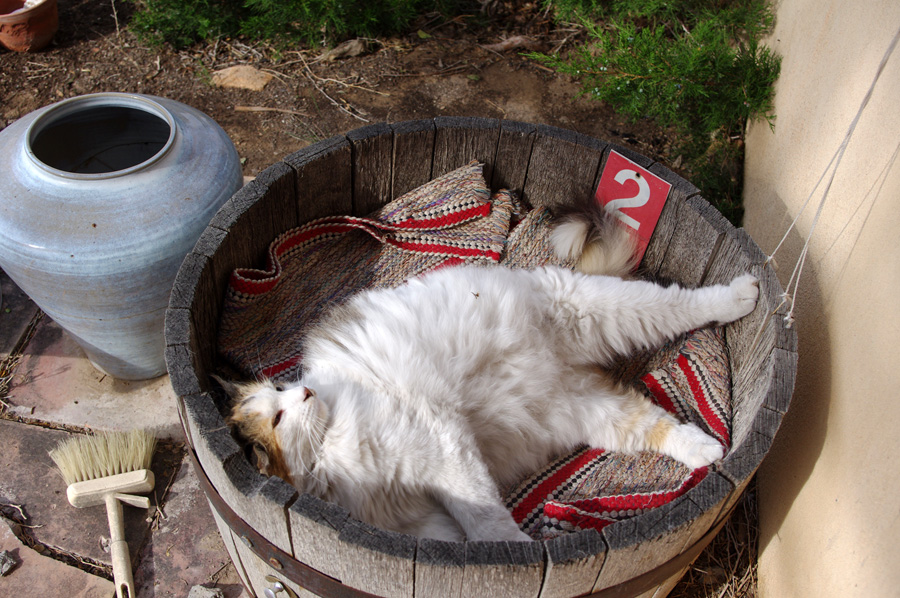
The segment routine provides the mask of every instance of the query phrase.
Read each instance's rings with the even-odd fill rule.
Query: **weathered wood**
[[[206,476],[236,514],[267,538],[271,543],[287,553],[292,552],[286,509],[296,495],[296,490],[278,478],[267,478],[251,467],[240,448],[231,436],[226,425],[212,399],[207,393],[184,397],[184,409],[191,421],[190,437],[194,440],[193,448]]]
[[[656,274],[665,279],[676,280],[684,286],[695,287],[700,285],[724,233],[721,222],[709,216],[714,211],[708,203],[699,196],[690,196],[678,204],[677,221],[675,228],[669,240],[665,257]]]
[[[740,485],[754,474],[768,451],[784,415],[762,406],[752,419],[752,424],[739,445],[720,465],[719,471],[736,485]]]
[[[647,165],[641,163],[639,156],[630,155],[630,159],[640,164],[672,185],[665,205],[652,235],[647,249],[641,263],[641,271],[645,276],[659,277],[678,222],[679,206],[689,198],[700,193],[697,188],[658,163]],[[613,148],[619,151],[623,148]]]
[[[306,494],[301,494],[289,509],[289,515],[293,552],[296,559],[318,571],[340,580],[354,555],[354,552],[339,540],[342,528],[350,515],[347,510],[335,504],[326,502]]]
[[[492,178],[487,180],[492,191],[507,189],[522,194],[535,136],[536,126],[529,124],[510,121],[501,121],[498,150],[494,161]]]
[[[606,546],[600,534],[594,530],[586,530],[573,533],[565,534],[544,542],[546,564],[540,598],[568,598],[572,596],[579,596],[591,592],[595,585],[606,554]]]
[[[165,354],[167,367],[172,385],[189,393],[194,394],[201,392],[200,382],[198,376],[198,371],[205,371],[209,366],[204,367],[195,362],[194,356],[195,352],[190,349],[190,340],[198,335],[191,335],[191,314],[188,309],[169,309],[166,314],[166,339],[179,339],[175,344],[166,345]]]
[[[639,275],[651,278],[658,278],[667,254],[671,239],[678,224],[679,207],[682,202],[675,198],[670,198],[664,206],[639,267]]]
[[[187,343],[193,354],[192,362],[196,363],[198,368],[197,377],[206,377],[212,369],[216,353],[215,339],[219,316],[226,286],[230,273],[221,267],[217,270],[213,259],[228,232],[214,227],[208,226],[201,235],[192,252],[186,257],[178,274],[169,303],[170,309],[188,309],[191,314],[191,335]],[[167,344],[172,344],[178,341],[167,338]]]
[[[274,593],[274,585],[276,581],[288,588],[299,598],[308,598],[316,595],[302,588],[258,556],[245,544],[232,534],[235,550],[238,554],[249,584],[257,598],[263,598],[267,589]],[[288,598],[287,593],[282,593],[277,596]]]
[[[637,517],[621,521],[604,528],[602,535],[608,546],[608,551],[593,591],[598,591],[632,579],[640,572],[651,570],[665,563],[680,553],[684,546],[687,538],[693,533],[693,521],[702,515],[702,510],[685,494],[667,504],[655,508]],[[640,563],[640,568],[635,569],[635,563]]]
[[[255,179],[240,189],[214,216],[208,226],[229,232],[218,247],[217,256],[224,251],[228,254],[229,272],[236,267],[257,267],[263,263],[270,242],[280,233],[295,226],[299,223],[296,205],[293,201],[294,193],[294,172],[282,162],[268,168]],[[255,239],[266,239],[265,243]]]
[[[738,447],[750,431],[753,418],[763,404],[770,400],[778,412],[786,410],[793,387],[793,373],[796,369],[795,335],[785,327],[782,318],[774,313],[779,304],[782,289],[771,268],[764,267],[765,257],[752,240],[740,231],[723,240],[719,253],[709,269],[708,282],[727,282],[737,275],[749,272],[760,278],[760,297],[753,313],[725,328],[731,361],[733,393],[733,441]]]
[[[297,494],[297,490],[278,478],[267,478],[254,469],[242,455],[231,459],[223,463],[225,473],[231,484],[227,489],[216,487],[235,513],[270,541],[273,545],[290,554],[292,550],[286,510]]]
[[[537,542],[499,542],[465,542],[466,551],[463,581],[466,596],[490,598],[526,598],[538,596],[542,584],[543,574],[543,546]]]
[[[192,252],[185,257],[173,287],[166,316],[166,359],[173,386],[188,394],[201,392],[199,376],[205,377],[212,369],[215,358],[215,338],[219,309],[215,285],[214,272],[208,256]],[[206,228],[201,238],[212,237],[208,232],[215,229]]]
[[[497,120],[440,117],[430,120],[367,127],[308,146],[262,172],[223,206],[185,260],[172,293],[167,322],[167,359],[186,433],[206,476],[233,511],[274,545],[314,569],[350,587],[385,596],[573,596],[618,585],[694,547],[736,502],[768,449],[792,394],[796,365],[796,334],[768,314],[776,308],[781,288],[758,247],[743,231],[734,229],[700,197],[697,189],[659,164],[628,150],[562,129]],[[652,275],[673,278],[689,286],[727,282],[748,270],[761,278],[761,304],[749,317],[725,329],[732,361],[734,403],[733,448],[719,466],[691,491],[669,504],[597,532],[570,534],[542,543],[471,542],[448,543],[385,532],[355,520],[342,508],[299,493],[281,480],[265,478],[253,469],[225,426],[223,398],[210,392],[209,374],[215,365],[216,329],[228,278],[235,267],[259,267],[274,236],[317,217],[347,213],[366,214],[389,200],[474,159],[484,162],[488,185],[521,191],[527,203],[550,206],[592,196],[611,148],[674,184],[641,268]],[[235,537],[225,543],[243,578],[260,594],[273,570]],[[664,596],[678,575],[646,587],[641,596]],[[232,531],[217,517],[224,539]]]
[[[497,119],[477,118],[438,117],[434,119],[436,129],[431,179],[463,166],[472,160],[484,163],[484,179],[489,182],[492,178],[492,167],[497,150],[499,140],[500,124]]]
[[[286,157],[283,161],[296,171],[296,185],[294,199],[297,206],[299,222],[303,223],[327,216],[352,213],[353,184],[352,171],[352,158],[350,142],[345,136],[336,136],[306,147]]]
[[[595,194],[597,174],[607,145],[597,140],[571,131],[541,125],[536,127],[535,137],[523,192],[523,199],[533,206],[551,206],[586,200]]]
[[[424,538],[419,538],[417,547],[415,573],[415,598],[467,598],[470,594],[464,585],[465,561],[466,548],[464,543],[458,542],[448,542]]]
[[[690,533],[685,535],[685,541],[682,547],[682,553],[698,542],[719,519],[727,515],[725,507],[735,490],[733,482],[716,471],[708,474],[705,479],[684,497],[696,505],[702,514],[695,519],[695,524],[691,526]]]
[[[772,268],[766,265],[766,256],[743,229],[735,229],[723,239],[716,258],[710,267],[707,277],[708,283],[726,283],[736,276],[749,272],[760,278],[760,301],[753,313],[729,326],[729,347],[734,377],[747,376],[753,377],[771,348],[776,347],[796,352],[796,333],[785,327],[783,318],[774,313],[781,303],[782,288]]]
[[[234,536],[230,529],[209,501],[208,503],[221,538],[224,544],[242,584],[246,588],[252,588],[250,580],[245,570],[241,556],[237,549]]]
[[[196,453],[199,463],[214,486],[228,482],[222,475],[222,462],[235,458],[242,451],[227,432],[227,428],[216,404],[207,393],[180,396],[186,418],[186,431],[192,443],[192,448]]]
[[[393,159],[393,136],[390,126],[382,123],[365,127],[349,132],[346,137],[351,143],[353,166],[353,215],[366,216],[391,200],[392,186],[391,170]]]
[[[348,518],[340,530],[339,541],[344,543],[348,557],[345,561],[341,579],[347,585],[386,598],[405,598],[414,596],[414,575],[415,555],[417,542],[415,537],[396,533],[389,533],[362,522]]]
[[[649,598],[666,598],[684,576],[690,569],[690,567],[685,567],[680,570],[671,578],[666,582],[657,587],[655,591],[651,591]]]
[[[273,233],[273,237],[281,232],[294,228],[300,224],[296,203],[292,201],[295,196],[295,189],[296,185],[295,174],[290,166],[281,161],[268,167],[259,173],[252,182],[258,185],[266,191],[255,194],[259,196],[265,195],[270,198],[270,205],[274,204],[279,207],[271,211],[269,215]]]
[[[408,121],[392,125],[393,137],[392,178],[392,188],[391,197],[396,198],[428,182],[431,178],[433,153],[434,153],[435,128],[434,121],[430,119],[424,120]]]
[[[637,548],[655,547],[651,550],[634,552],[634,547],[623,546],[617,550],[609,549],[613,558],[634,558],[641,566],[628,568],[628,560],[623,563],[624,571],[631,574],[629,579],[617,581],[604,591],[603,595],[623,598],[634,595],[645,596],[661,595],[660,588],[670,588],[683,574],[683,568],[688,564],[683,555],[697,555],[714,538],[709,532],[725,515],[725,509],[734,487],[727,479],[713,471],[690,492],[671,503],[672,510],[666,523],[671,526],[667,531],[660,533],[655,529],[658,525],[656,509],[633,519],[634,526],[625,533],[626,543],[630,534],[650,540],[642,540]],[[678,502],[684,503],[679,516]],[[684,518],[684,513],[689,513],[689,519]],[[606,575],[615,573],[607,570]],[[633,536],[629,542],[636,542]]]

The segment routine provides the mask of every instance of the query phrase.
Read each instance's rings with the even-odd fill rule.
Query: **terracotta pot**
[[[46,46],[51,40],[58,29],[58,17],[57,0],[45,0],[28,8],[23,8],[26,0],[0,0],[0,44],[13,51],[26,52],[36,51]]]

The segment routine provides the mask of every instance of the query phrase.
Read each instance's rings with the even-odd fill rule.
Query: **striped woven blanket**
[[[564,265],[553,254],[549,240],[551,215],[543,208],[529,209],[507,190],[491,194],[482,176],[481,165],[473,162],[398,198],[367,218],[343,216],[320,219],[284,233],[272,242],[263,268],[241,268],[232,273],[219,327],[218,350],[226,364],[248,378],[264,376],[278,380],[297,379],[302,368],[301,339],[327,308],[366,288],[395,286],[429,270],[468,262],[527,269],[547,264]],[[707,474],[707,467],[692,471],[669,457],[650,453],[624,455],[585,446],[560,457],[511,488],[503,489],[508,508],[524,531],[538,540],[581,529],[599,529],[670,501],[696,486]],[[619,376],[640,388],[647,396],[682,419],[695,422],[729,447],[731,415],[730,372],[721,329],[701,329],[653,354],[638,356],[621,365]]]

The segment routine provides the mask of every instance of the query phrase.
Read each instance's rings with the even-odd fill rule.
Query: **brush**
[[[135,592],[128,546],[125,538],[122,503],[146,509],[150,507],[150,499],[132,493],[147,493],[153,489],[155,481],[153,472],[149,468],[156,441],[155,435],[146,430],[135,430],[128,432],[106,432],[90,436],[78,436],[62,442],[49,454],[61,473],[67,485],[67,496],[71,505],[82,508],[105,504],[107,511],[110,533],[110,547],[117,598],[134,598]]]

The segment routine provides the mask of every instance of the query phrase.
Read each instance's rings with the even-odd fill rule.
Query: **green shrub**
[[[234,35],[240,31],[241,22],[249,13],[241,0],[130,0],[138,6],[129,26],[144,40],[154,44],[168,43],[177,48],[183,48],[199,40]]]
[[[302,40],[312,44],[333,42],[349,37],[371,37],[400,31],[430,4],[433,8],[434,3],[426,0],[383,0],[367,2],[359,2],[335,0],[247,0],[246,3],[253,15],[242,24],[242,33],[251,37],[269,39],[283,37]]]
[[[664,127],[673,127],[681,140],[676,149],[694,183],[734,222],[740,218],[742,139],[747,121],[760,117],[774,123],[772,112],[773,85],[780,71],[780,58],[759,43],[759,38],[773,26],[773,14],[764,0],[558,0],[551,2],[559,19],[576,21],[586,28],[589,41],[567,56],[535,54],[531,57],[580,80],[584,92],[609,104],[632,119],[651,118]]]
[[[180,49],[197,41],[223,36],[245,35],[254,39],[300,41],[312,44],[332,44],[348,37],[371,37],[399,32],[409,25],[414,18],[427,11],[438,10],[445,13],[454,10],[457,0],[169,0],[133,0],[139,7],[132,21],[132,28],[145,40],[158,43],[165,42]]]

